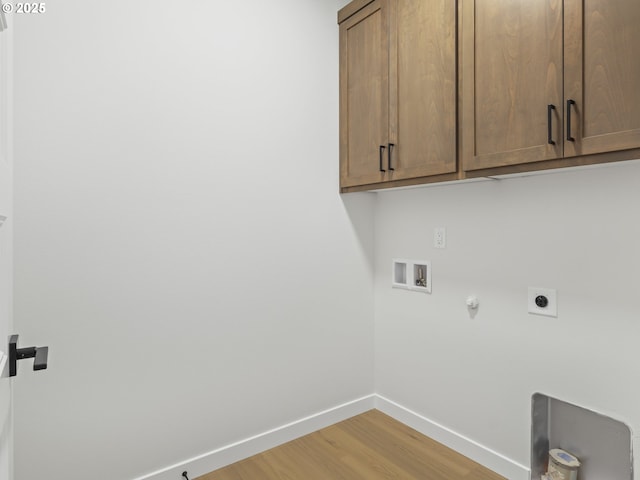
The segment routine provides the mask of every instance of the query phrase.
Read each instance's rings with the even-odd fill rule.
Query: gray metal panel
[[[550,449],[549,440],[549,397],[541,394],[534,394],[532,398],[532,414],[531,437],[531,478],[538,480],[542,474],[546,473],[548,458],[548,453]]]
[[[582,464],[579,470],[578,480],[633,480],[632,437],[629,427],[622,422],[575,405],[540,394],[534,394],[532,398],[532,447],[531,454],[532,480],[538,480],[544,469],[541,464],[545,464],[549,448],[561,448],[577,456]]]

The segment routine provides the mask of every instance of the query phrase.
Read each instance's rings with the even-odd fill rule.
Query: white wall
[[[523,465],[529,465],[531,394],[539,392],[612,416],[629,424],[636,433],[640,430],[640,385],[638,378],[640,323],[638,319],[638,274],[640,270],[638,206],[640,202],[640,164],[632,162],[585,170],[492,181],[379,193],[376,202],[375,233],[376,281],[376,392]],[[390,288],[392,257],[432,260],[433,292],[429,295]],[[555,288],[558,293],[558,319],[527,314],[527,286]],[[433,249],[433,229],[439,226],[447,227],[447,248],[442,250]],[[469,294],[478,294],[480,305],[475,319],[470,316],[464,301]]]
[[[19,17],[16,29],[16,327],[25,343],[50,346],[49,370],[34,373],[24,364],[16,381],[16,480],[130,479],[373,392],[372,195],[338,196],[338,41],[335,2],[312,0],[209,2],[66,0],[47,4],[47,14]]]
[[[117,6],[100,0],[64,0],[43,14],[16,18],[16,328],[25,344],[50,345],[50,369],[36,374],[23,364],[16,380],[16,478],[127,480],[373,392],[373,319],[375,315],[375,392],[527,466],[529,462],[530,396],[537,391],[620,418],[638,431],[640,416],[636,338],[640,330],[635,306],[640,232],[635,205],[640,202],[640,165],[633,163],[540,176],[370,194],[338,196],[337,51],[336,2],[311,0],[278,0],[274,2],[175,2],[138,0]],[[394,257],[432,260],[434,293],[427,295],[390,289],[390,263]],[[559,319],[547,319],[526,314],[526,287],[532,285],[559,289]],[[432,249],[433,227],[447,226],[447,250]],[[480,297],[479,315],[471,319],[463,301],[472,292]]]

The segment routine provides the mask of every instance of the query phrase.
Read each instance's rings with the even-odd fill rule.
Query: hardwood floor
[[[313,433],[201,477],[197,480],[419,480],[505,480],[504,478],[382,413],[376,409]]]

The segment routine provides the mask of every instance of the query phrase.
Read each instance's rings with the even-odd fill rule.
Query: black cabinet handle
[[[568,100],[567,101],[566,111],[567,121],[567,140],[570,141],[574,142],[575,140],[576,139],[572,136],[571,117],[571,107],[577,103],[574,100],[570,99]]]
[[[392,148],[396,146],[394,145],[396,144],[390,143],[388,145],[388,170],[392,171],[396,170],[392,167]]]
[[[557,144],[556,143],[553,139],[552,123],[553,119],[553,113],[555,110],[555,105],[549,103],[548,108],[547,117],[548,123],[548,144],[553,145]]]
[[[386,171],[383,167],[383,163],[384,151],[386,147],[384,145],[380,145],[379,150],[379,171],[382,172],[386,172]]]

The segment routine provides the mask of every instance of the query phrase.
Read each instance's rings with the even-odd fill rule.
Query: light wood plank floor
[[[372,410],[365,413],[295,440],[201,477],[197,480],[418,480],[505,480],[504,478],[391,418],[377,410]]]

